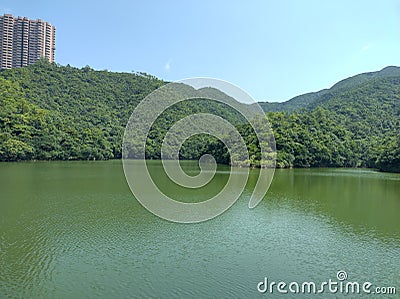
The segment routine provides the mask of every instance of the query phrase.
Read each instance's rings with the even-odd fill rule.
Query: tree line
[[[101,160],[122,158],[121,146],[124,129],[132,111],[143,98],[166,82],[144,73],[116,73],[105,71],[95,71],[89,67],[79,68],[40,62],[25,68],[0,71],[0,161],[39,160],[83,160],[92,159]],[[314,101],[315,105],[310,108],[291,112],[268,112],[267,116],[274,133],[277,152],[276,167],[371,167],[394,172],[400,172],[400,77],[393,76],[375,79],[345,88]],[[207,112],[219,115],[234,124],[245,140],[249,153],[251,166],[261,166],[263,160],[254,130],[236,112],[225,105],[204,99],[193,101],[184,101],[166,110],[153,125],[147,140],[146,158],[159,160],[162,140],[173,123],[186,116],[194,113]],[[204,134],[190,137],[183,145],[179,152],[181,159],[197,159],[205,153],[212,153],[219,163],[229,163],[230,159],[227,149],[223,143],[214,137]]]

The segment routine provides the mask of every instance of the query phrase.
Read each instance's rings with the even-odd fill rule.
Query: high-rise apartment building
[[[6,69],[16,67],[23,67],[34,63],[39,59],[43,57],[48,59],[50,62],[54,62],[55,50],[55,27],[49,23],[39,19],[35,20],[30,20],[25,17],[20,17],[16,18],[6,13],[4,16],[0,16],[0,69]]]

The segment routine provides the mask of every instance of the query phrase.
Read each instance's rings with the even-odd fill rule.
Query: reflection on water
[[[300,209],[314,209],[316,213],[325,215],[342,224],[352,225],[352,230],[356,229],[370,231],[375,231],[376,235],[399,238],[400,224],[398,214],[400,207],[400,174],[381,173],[368,170],[348,169],[297,169],[295,170],[278,170],[270,195],[286,197],[290,198],[293,205]]]
[[[184,297],[237,297],[244,298],[257,296],[256,284],[267,276],[272,280],[298,281],[334,279],[338,270],[346,270],[351,280],[370,281],[375,285],[400,287],[400,218],[397,214],[400,209],[400,176],[396,174],[384,174],[366,170],[340,169],[315,169],[277,170],[271,188],[263,202],[252,211],[247,208],[251,187],[255,182],[257,170],[252,170],[248,187],[235,205],[224,214],[210,221],[192,225],[171,223],[160,219],[146,211],[132,196],[124,178],[121,163],[117,161],[101,162],[2,163],[0,169],[0,297],[66,298],[97,297]],[[221,168],[214,182],[196,196],[214,194],[217,187],[227,180],[227,169]],[[181,188],[166,189],[182,200],[197,200],[194,194],[188,195]],[[150,166],[157,172],[160,166],[157,161]],[[161,175],[159,184],[168,185]],[[193,166],[188,163],[189,173]]]

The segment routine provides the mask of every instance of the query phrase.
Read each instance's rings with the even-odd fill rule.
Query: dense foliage
[[[278,103],[264,102],[259,103],[266,112],[279,112],[283,111],[288,112],[294,112],[300,109],[310,109],[315,108],[318,102],[326,100],[343,91],[348,90],[368,82],[381,78],[400,77],[400,67],[389,66],[379,71],[359,74],[349,78],[340,81],[334,85],[329,89],[325,89],[315,92],[308,93],[297,96],[287,101]]]
[[[278,156],[278,164],[284,167],[335,166],[374,167],[387,171],[395,171],[400,172],[400,164],[398,159],[399,145],[395,140],[400,133],[400,67],[386,67],[382,71],[362,74],[340,81],[331,88],[314,93],[302,95],[283,103],[261,103],[265,111],[281,111],[268,114],[274,127],[277,140]]]
[[[38,159],[43,160],[93,159],[121,158],[121,142],[125,125],[135,106],[149,93],[164,83],[154,77],[143,74],[112,73],[105,71],[95,71],[88,67],[79,69],[68,66],[64,67],[41,61],[36,64],[26,68],[4,70],[0,72],[0,102],[2,106],[0,120],[1,137],[0,142],[0,160]],[[28,151],[24,154],[15,148],[18,145]],[[20,153],[11,157],[5,153],[10,152]],[[39,114],[42,122],[36,121]],[[28,107],[21,111],[20,106]]]
[[[396,77],[375,79],[343,90],[327,98],[322,98],[314,104],[315,108],[292,113],[278,112],[270,113],[269,117],[275,130],[275,136],[277,140],[277,148],[282,151],[278,156],[278,162],[285,166],[306,167],[312,166],[377,167],[385,170],[390,168],[383,168],[376,163],[379,157],[384,157],[387,147],[394,148],[393,142],[385,141],[387,137],[400,134],[400,77]],[[385,163],[393,164],[392,170],[400,168],[396,161],[388,156]]]
[[[392,136],[385,139],[383,145],[382,149],[377,159],[377,165],[380,169],[384,171],[395,172],[400,172],[400,133],[396,136]]]
[[[130,74],[95,71],[89,67],[79,69],[68,66],[60,66],[42,61],[27,68],[0,71],[0,161],[33,160],[109,159],[121,157],[121,146],[124,129],[130,115],[138,103],[146,96],[166,82],[143,73]],[[385,171],[400,171],[400,75],[397,68],[386,68],[381,73],[363,74],[340,82],[331,89],[300,97],[298,108],[282,109],[279,103],[274,105],[284,112],[268,112],[268,118],[274,131],[276,142],[278,167],[375,167]],[[210,112],[227,119],[239,129],[247,144],[252,165],[262,165],[258,142],[254,132],[241,116],[226,105],[202,99],[194,101],[185,101],[168,108],[153,125],[147,140],[146,158],[159,159],[161,143],[166,133],[175,122],[192,113]],[[224,144],[215,138],[205,134],[192,137],[184,143],[180,151],[180,157],[184,159],[196,159],[205,153],[212,153],[220,163],[229,163],[229,155]],[[204,89],[204,98],[216,91]]]

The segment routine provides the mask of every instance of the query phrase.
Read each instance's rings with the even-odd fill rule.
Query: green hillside
[[[122,136],[129,117],[138,103],[146,96],[166,82],[144,73],[131,74],[96,71],[88,67],[79,69],[68,66],[60,66],[41,61],[31,67],[0,71],[0,161],[37,160],[112,159],[121,157]],[[387,171],[400,171],[399,155],[400,147],[400,76],[398,67],[389,67],[379,72],[363,74],[341,81],[330,89],[297,97],[285,104],[274,104],[277,109],[282,105],[290,105],[280,112],[269,112],[268,117],[273,127],[278,151],[277,162],[278,167],[374,167]],[[234,100],[216,90],[209,88],[197,90],[182,84],[180,92],[191,94],[198,99],[185,101],[168,108],[153,125],[147,140],[146,158],[159,159],[161,142],[171,126],[180,119],[194,113],[206,112],[218,115],[228,120],[237,127],[245,139],[250,153],[251,164],[258,166],[261,162],[258,141],[253,130],[237,112],[222,103],[216,103],[205,98],[225,96],[228,102]],[[186,141],[180,151],[181,159],[196,159],[205,153],[212,153],[220,163],[229,163],[229,156],[224,145],[215,138],[203,134],[192,137]]]
[[[260,102],[260,104],[266,112],[274,112],[283,111],[292,112],[297,111],[300,109],[310,109],[315,108],[317,102],[323,99],[328,99],[332,97],[343,90],[349,89],[370,81],[381,78],[400,77],[400,67],[393,66],[389,66],[377,72],[371,72],[359,74],[349,78],[340,81],[335,84],[329,89],[325,89],[315,92],[308,93],[297,96],[285,102],[275,103],[277,102]]]
[[[154,77],[144,74],[113,73],[105,71],[95,71],[88,67],[79,69],[68,66],[63,67],[41,61],[36,64],[26,68],[4,70],[0,72],[0,96],[2,109],[0,111],[0,160],[44,159],[48,160],[87,159],[108,159],[121,157],[121,143],[124,127],[133,109],[141,99],[164,83]]]
[[[399,153],[400,125],[400,68],[391,66],[377,72],[365,73],[340,81],[330,89],[298,96],[287,102],[281,103],[276,103],[272,106],[267,103],[260,103],[265,111],[271,110],[280,112],[270,113],[269,117],[276,131],[278,154],[278,163],[286,167],[333,166],[374,167],[388,171],[400,171]],[[310,119],[314,115],[316,123],[310,126]],[[318,157],[325,152],[325,158]],[[312,150],[319,143],[319,148]],[[313,158],[313,150],[316,156]],[[342,131],[335,134],[338,130]],[[283,132],[282,136],[279,132]],[[330,138],[326,138],[333,134]]]
[[[0,161],[31,160],[31,159],[46,160],[105,159],[120,158],[123,133],[129,117],[138,103],[154,90],[166,83],[148,74],[115,73],[106,71],[95,71],[89,67],[79,69],[68,66],[59,66],[42,61],[25,68],[0,71]],[[203,99],[181,102],[166,110],[154,124],[150,133],[146,154],[147,158],[160,158],[160,149],[163,137],[171,125],[183,117],[194,113],[209,112],[221,116],[236,125],[244,121],[238,113],[223,104]],[[182,150],[182,158],[191,159],[208,150],[208,143],[203,140],[205,136],[191,138],[199,144],[187,142]],[[192,87],[182,84],[182,93],[195,95],[200,98],[212,96],[218,91],[206,88],[195,92]]]

